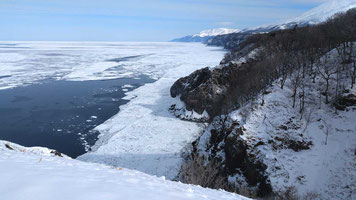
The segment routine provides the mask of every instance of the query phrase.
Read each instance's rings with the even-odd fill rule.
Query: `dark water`
[[[86,149],[95,143],[98,133],[91,130],[95,127],[119,112],[119,106],[128,102],[121,99],[125,96],[121,86],[126,84],[133,85],[135,88],[126,88],[130,91],[146,83],[154,81],[145,76],[140,76],[139,79],[120,79],[100,81],[84,81],[80,82],[48,80],[45,83],[5,90],[0,90],[0,140],[6,140],[26,146],[41,146],[55,149],[72,157],[76,157],[86,152]]]

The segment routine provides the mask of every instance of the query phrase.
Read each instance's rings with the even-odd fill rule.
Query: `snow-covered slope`
[[[260,104],[262,97],[256,100],[255,105],[247,104],[243,107],[229,114],[235,122],[242,125],[244,131],[241,137],[244,144],[249,146],[248,154],[263,161],[266,166],[266,173],[274,192],[286,191],[290,187],[294,187],[299,197],[307,196],[311,199],[312,195],[316,196],[320,199],[339,199],[348,200],[355,199],[356,193],[356,125],[355,121],[356,115],[356,106],[350,107],[343,111],[337,111],[329,105],[322,103],[319,109],[318,93],[315,89],[308,91],[308,108],[301,119],[298,109],[292,107],[291,100],[292,92],[290,86],[281,89],[277,84],[267,90],[271,93],[264,96],[264,106]],[[211,129],[216,129],[215,125],[211,124],[198,141],[198,151],[207,159],[210,155],[215,158],[220,156],[222,160],[226,159],[225,153],[221,152],[212,154],[211,145],[221,146],[222,151],[229,148],[224,141],[218,144],[210,143],[218,137],[212,139]],[[235,184],[242,188],[248,186],[245,176],[237,173],[228,178],[231,184]],[[296,150],[286,147],[291,140],[298,142],[312,142],[306,150]],[[356,95],[356,89],[349,93]],[[227,138],[235,137],[229,134]],[[238,146],[239,142],[233,145]]]
[[[174,42],[202,42],[206,41],[211,38],[219,35],[223,35],[233,33],[239,32],[241,30],[234,29],[220,28],[218,29],[214,29],[201,31],[201,32],[196,34],[183,37],[172,40]]]
[[[300,24],[308,23],[311,24],[316,24],[322,22],[326,20],[330,17],[340,12],[344,12],[352,8],[356,8],[356,0],[330,0],[319,6],[309,11],[294,19],[286,21],[285,23],[290,23],[292,22]]]
[[[350,9],[356,7],[356,0],[330,0],[304,13],[298,17],[277,23],[274,24],[264,25],[254,28],[246,28],[240,32],[245,33],[268,32],[281,29],[287,29],[295,27],[296,25],[300,26],[313,25],[323,22],[334,15],[341,12],[345,12]]]
[[[290,149],[283,149],[275,151],[269,145],[263,145],[256,151],[260,151],[260,155],[264,155],[264,163],[268,166],[267,170],[273,189],[277,191],[289,186],[295,186],[301,195],[311,192],[315,192],[319,194],[322,199],[351,199],[355,194],[356,184],[356,164],[355,151],[356,139],[355,108],[351,108],[347,111],[339,111],[336,115],[334,110],[323,103],[320,110],[314,103],[305,115],[307,119],[294,119],[299,113],[291,107],[290,98],[291,94],[291,90],[282,90],[277,86],[271,88],[272,93],[265,97],[266,106],[256,106],[254,112],[248,117],[244,126],[247,130],[246,141],[250,141],[254,140],[267,142],[275,137],[283,137],[285,133],[289,138],[297,137],[298,133],[309,139],[313,144],[309,150],[297,152]],[[292,129],[285,131],[280,128],[275,129],[282,124],[288,124],[288,120],[292,121],[291,125],[295,126],[296,131]],[[317,102],[317,98],[315,94],[310,100],[310,102]],[[318,93],[315,91],[310,91],[310,93]],[[329,134],[327,138],[326,134],[327,130]]]
[[[0,199],[17,200],[27,199],[28,200],[42,200],[84,199],[88,200],[92,199],[119,200],[161,200],[206,199],[217,200],[215,199],[238,200],[248,199],[247,198],[234,194],[223,191],[214,190],[165,180],[164,177],[155,177],[136,171],[120,168],[116,168],[103,165],[87,163],[65,157],[56,156],[51,154],[49,149],[36,147],[34,148],[27,148],[11,143],[4,141],[0,141]]]

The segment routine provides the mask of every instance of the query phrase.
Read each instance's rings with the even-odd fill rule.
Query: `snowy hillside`
[[[0,141],[0,199],[19,200],[23,199],[32,200],[46,200],[50,199],[54,200],[71,199],[103,199],[108,200],[113,199],[118,200],[122,199],[139,200],[145,199],[149,200],[194,199],[209,199],[214,200],[218,199],[235,200],[239,200],[248,199],[238,195],[222,191],[207,189],[198,186],[188,185],[176,182],[168,181],[163,177],[155,177],[136,171],[120,168],[116,168],[97,164],[87,163],[71,159],[63,155],[59,156],[54,155],[49,149],[37,147],[28,148],[4,141]]]
[[[253,105],[249,104],[234,112],[230,113],[231,120],[230,124],[238,124],[243,131],[241,136],[232,134],[225,136],[228,138],[239,137],[243,143],[248,145],[247,154],[261,160],[267,166],[266,173],[274,192],[286,191],[290,187],[294,187],[299,196],[310,195],[316,196],[320,199],[352,199],[356,188],[356,160],[355,156],[356,134],[356,126],[355,122],[356,114],[355,106],[345,111],[340,111],[336,114],[334,110],[323,103],[320,110],[316,94],[307,100],[312,104],[301,120],[297,109],[292,108],[290,101],[291,92],[290,88],[282,90],[276,84],[264,98],[265,105],[262,106],[258,103]],[[220,158],[225,161],[224,151],[232,147],[227,147],[228,140],[213,144],[209,143],[213,140],[212,130],[218,125],[212,123],[198,141],[198,152],[206,158]],[[245,176],[239,173],[229,175],[228,179],[231,184],[236,184],[239,188],[248,186]],[[287,148],[289,142],[295,140],[302,149]],[[215,149],[210,145],[222,146],[221,150],[214,154]],[[315,90],[307,93],[318,94]],[[257,101],[262,103],[262,96]],[[250,115],[245,113],[252,109]]]
[[[320,195],[321,199],[351,199],[355,194],[356,184],[356,160],[355,156],[356,134],[356,123],[355,125],[356,111],[354,106],[345,111],[339,111],[335,114],[335,110],[322,102],[320,110],[316,102],[318,102],[318,95],[311,95],[307,102],[311,104],[307,113],[300,120],[298,110],[291,107],[290,98],[292,92],[289,87],[285,90],[281,90],[277,85],[269,89],[271,94],[266,95],[264,100],[266,104],[264,106],[254,105],[254,110],[244,121],[243,127],[246,129],[246,135],[242,136],[244,140],[252,146],[256,146],[252,153],[263,159],[263,161],[267,166],[267,173],[274,191],[282,191],[293,185],[301,196],[310,192],[314,192]],[[269,143],[277,138],[290,139],[303,142],[312,142],[310,149],[298,151],[277,147],[278,143]],[[241,118],[243,109],[231,114],[234,119],[241,122]],[[229,179],[234,182],[240,178],[236,176]],[[308,91],[309,94],[317,94],[317,91]],[[246,109],[250,109],[251,105],[247,105]],[[289,130],[284,130],[286,126]],[[352,93],[356,94],[356,90]]]
[[[308,23],[311,24],[316,24],[322,22],[326,20],[330,17],[340,12],[344,12],[352,8],[356,7],[356,0],[331,0],[309,11],[294,19],[286,21],[286,23],[292,23],[292,22],[300,24]]]
[[[270,34],[256,34],[226,55],[220,66],[213,69],[198,70],[188,76],[177,80],[171,89],[172,97],[179,96],[188,109],[198,112],[206,111],[213,119],[202,135],[191,145],[192,153],[188,156],[182,167],[179,179],[184,182],[197,184],[214,188],[221,188],[251,197],[265,197],[271,194],[281,197],[276,199],[355,199],[356,184],[356,92],[355,83],[356,77],[355,24],[356,10],[354,9],[339,15],[334,19],[319,25],[280,31]],[[315,43],[316,37],[321,40]],[[209,180],[212,175],[214,181]],[[321,51],[314,53],[316,49]]]
[[[268,32],[281,29],[287,29],[292,28],[296,25],[301,26],[310,25],[314,25],[325,21],[329,18],[338,13],[343,12],[356,7],[356,0],[329,0],[321,5],[306,12],[299,16],[299,17],[280,22],[280,23],[271,24],[267,25],[263,25],[255,28],[248,28],[241,31],[243,33]]]
[[[217,29],[214,29],[201,31],[201,32],[196,34],[183,37],[172,40],[172,42],[204,42],[212,38],[213,37],[220,35],[230,34],[231,33],[236,33],[240,31],[241,30],[234,29],[221,28]]]

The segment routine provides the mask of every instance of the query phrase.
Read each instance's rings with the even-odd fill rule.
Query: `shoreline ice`
[[[181,153],[185,147],[197,138],[203,129],[202,124],[191,122],[183,121],[173,116],[169,111],[169,107],[173,104],[182,104],[178,98],[172,98],[169,91],[172,84],[181,77],[185,76],[198,69],[208,66],[214,66],[218,64],[224,55],[224,51],[216,51],[222,49],[215,47],[206,47],[202,46],[202,48],[188,48],[181,56],[185,62],[180,61],[166,65],[171,67],[162,68],[162,75],[156,82],[147,84],[132,91],[125,93],[128,95],[124,98],[131,101],[120,107],[120,112],[94,129],[101,133],[97,142],[93,147],[93,151],[78,157],[79,160],[106,164],[114,166],[135,169],[152,175],[163,176],[169,179],[174,179],[178,174],[182,160]]]

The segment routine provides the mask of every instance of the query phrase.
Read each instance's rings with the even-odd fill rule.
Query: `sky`
[[[327,0],[0,0],[0,40],[9,40],[18,41],[22,40],[39,41],[166,41],[176,38],[197,33],[203,30],[217,28],[231,28],[240,29],[274,23],[295,17],[321,4]]]

